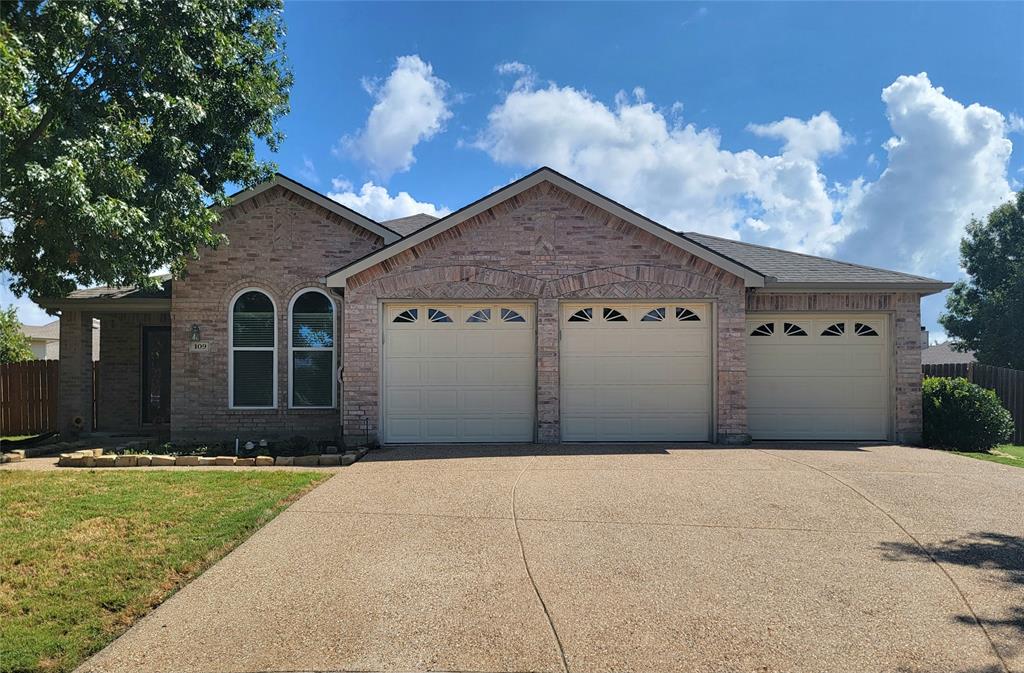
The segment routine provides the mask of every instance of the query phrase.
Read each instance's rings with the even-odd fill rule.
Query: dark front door
[[[170,327],[144,327],[142,350],[143,361],[142,378],[142,422],[146,424],[169,424],[171,380],[170,345]]]

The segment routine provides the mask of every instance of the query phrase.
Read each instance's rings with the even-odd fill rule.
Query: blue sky
[[[291,114],[281,124],[287,138],[276,157],[281,171],[377,219],[455,209],[545,163],[674,228],[699,231],[954,280],[959,277],[956,243],[969,214],[984,214],[1024,181],[1024,124],[1024,60],[1019,29],[1024,23],[1024,3],[782,3],[358,4],[287,2],[288,53],[295,77]],[[926,299],[924,321],[935,333],[942,298]],[[21,315],[27,323],[46,320],[26,304]]]

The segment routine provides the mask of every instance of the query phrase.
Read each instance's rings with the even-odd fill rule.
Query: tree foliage
[[[167,264],[176,272],[201,247],[220,243],[212,228],[216,215],[207,206],[225,201],[224,183],[249,185],[270,177],[274,165],[256,159],[257,142],[276,150],[281,137],[274,124],[287,110],[291,77],[283,58],[282,0],[92,0],[88,3],[25,0],[0,2],[0,219],[0,270],[13,274],[12,290],[34,298],[63,295],[80,285],[153,285],[148,273]]]
[[[1015,198],[992,211],[984,221],[975,219],[968,224],[966,237],[961,241],[961,262],[970,280],[957,282],[947,299],[946,312],[939,319],[959,350],[974,350],[979,363],[1024,370],[1024,189]]]
[[[17,316],[16,307],[11,306],[7,309],[0,311],[0,364],[5,364],[26,361],[34,358],[30,347],[30,339],[21,331],[21,324]]]

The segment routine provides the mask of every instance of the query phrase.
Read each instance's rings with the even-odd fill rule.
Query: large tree
[[[287,110],[291,77],[283,57],[282,0],[91,0],[87,1],[3,0],[0,4],[0,269],[12,273],[12,290],[34,297],[62,295],[82,284],[152,284],[148,274],[166,264],[177,272],[198,247],[220,243],[212,228],[215,216],[208,206],[225,201],[224,183],[253,184],[271,175],[274,165],[256,159],[258,142],[275,151],[281,137],[274,124]]]
[[[974,219],[968,225],[966,235],[961,242],[961,263],[969,276],[969,280],[956,283],[947,299],[947,312],[939,318],[958,349],[975,351],[977,360],[988,365],[1024,369],[1024,189],[1014,199],[994,209],[985,220]]]
[[[33,356],[30,346],[30,339],[22,331],[20,322],[18,319],[15,305],[0,311],[0,364],[6,364],[31,360]]]

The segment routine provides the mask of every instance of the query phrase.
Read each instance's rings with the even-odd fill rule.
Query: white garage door
[[[512,303],[475,303],[469,304],[422,303],[418,304],[389,304],[384,307],[385,332],[384,356],[384,442],[389,443],[491,442],[530,442],[534,439],[535,361],[534,354],[535,332],[534,312],[532,305]]]
[[[711,417],[710,306],[703,304],[661,303],[591,303],[563,304],[561,318],[561,418],[562,438],[566,441],[707,441],[710,435]]]
[[[754,439],[827,439],[880,440],[888,438],[890,400],[889,389],[890,343],[887,317],[879,314],[850,315],[748,314],[747,326],[748,362],[748,420],[750,433]]]

